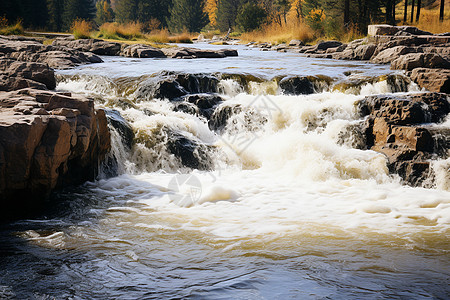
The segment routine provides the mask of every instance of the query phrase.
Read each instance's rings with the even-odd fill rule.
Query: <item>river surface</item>
[[[117,110],[131,124],[136,138],[131,149],[126,147],[119,132],[111,127],[113,142],[112,156],[118,176],[101,175],[98,180],[76,188],[68,188],[53,195],[45,213],[35,218],[2,225],[0,232],[0,298],[23,299],[407,299],[449,299],[450,254],[450,160],[436,160],[432,164],[435,175],[431,188],[403,186],[397,176],[389,175],[384,155],[361,148],[359,127],[364,121],[354,105],[366,95],[397,92],[418,92],[418,87],[385,65],[307,58],[291,53],[265,52],[236,45],[240,57],[189,60],[104,57],[105,62],[59,72],[57,90],[82,93],[95,98],[98,106]],[[142,85],[163,71],[221,74],[218,92],[224,100],[219,106],[244,107],[241,113],[236,113],[222,130],[211,130],[205,117],[174,110],[174,103],[163,99],[147,99],[137,92]],[[285,95],[279,91],[275,77],[284,75],[328,76],[327,83],[318,84],[320,88],[312,95]],[[195,157],[206,166],[198,169],[187,167],[167,145],[173,131],[196,143]],[[223,74],[247,74],[245,84]],[[362,82],[337,88],[340,82]],[[450,128],[448,119],[436,126]],[[385,75],[395,76],[395,82],[387,80]]]

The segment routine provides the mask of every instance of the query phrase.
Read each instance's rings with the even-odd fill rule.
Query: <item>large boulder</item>
[[[73,40],[65,38],[58,38],[51,44],[54,46],[63,46],[83,52],[91,52],[98,55],[104,55],[115,56],[119,55],[121,50],[122,44],[114,42],[109,42],[97,39],[83,39]]]
[[[108,122],[111,126],[117,130],[121,137],[122,143],[123,144],[130,150],[132,147],[134,143],[134,139],[135,135],[133,129],[127,120],[125,120],[122,116],[119,111],[115,110],[107,110],[105,111]]]
[[[279,83],[279,87],[284,94],[291,95],[310,94],[314,93],[314,87],[313,85],[307,77],[295,76],[290,76],[282,79]]]
[[[421,51],[415,47],[401,46],[396,46],[394,47],[383,50],[373,57],[371,58],[371,62],[376,63],[382,64],[386,64],[389,63],[403,55],[411,53],[423,52]]]
[[[397,36],[420,35],[433,35],[432,33],[418,29],[417,27],[409,26],[395,26],[383,24],[379,24],[377,25],[369,25],[368,28],[368,35],[370,36],[383,35],[392,36],[396,35]]]
[[[438,92],[450,94],[450,70],[446,69],[439,69],[419,68],[415,68],[411,73],[410,77],[414,81],[421,87],[433,92]]]
[[[430,176],[429,158],[440,154],[444,159],[448,155],[447,151],[441,151],[442,140],[447,142],[448,138],[441,139],[442,132],[432,131],[426,124],[432,122],[441,122],[450,112],[450,105],[447,95],[436,93],[422,93],[410,95],[396,96],[389,95],[369,96],[359,102],[360,111],[365,115],[369,115],[365,129],[367,145],[369,149],[385,154],[387,158],[389,170],[401,176],[404,181],[414,186],[423,184]]]
[[[120,54],[123,56],[130,57],[147,58],[158,57],[166,57],[166,55],[159,49],[148,45],[140,44],[133,44],[135,45],[130,45],[125,47],[121,52]]]
[[[21,61],[38,62],[47,64],[50,67],[56,69],[69,69],[82,64],[95,63],[99,63],[104,61],[101,58],[89,52],[82,52],[75,50],[69,49],[65,49],[49,46],[42,51],[34,52],[16,52],[8,54],[7,57],[17,60]]]
[[[110,148],[110,137],[104,110],[95,110],[93,101],[82,97],[73,97],[69,94],[29,89],[23,89],[17,91],[0,93],[0,201],[2,218],[17,213],[22,213],[28,209],[38,209],[52,190],[71,184],[79,184],[89,180],[93,180],[97,175],[99,164],[103,159]]]
[[[167,72],[161,72],[142,83],[138,89],[136,94],[138,99],[149,99],[156,98],[161,99],[178,100],[184,95],[196,93],[213,93],[217,91],[218,79],[210,75],[200,74],[191,74]]]
[[[294,39],[290,41],[288,45],[288,46],[293,47],[298,47],[303,46],[305,45],[303,41],[296,39]]]
[[[442,68],[446,69],[450,68],[450,62],[441,57],[440,55],[431,53],[411,53],[409,54],[403,55],[396,59],[391,62],[391,69],[398,69],[411,71],[415,68]]]
[[[45,85],[49,89],[54,89],[56,86],[56,82],[53,69],[49,68],[47,64],[33,62],[29,62],[17,61],[9,59],[0,59],[0,75],[2,74],[7,77],[9,77],[6,82],[9,83],[13,83],[9,86],[6,85],[4,89],[9,91],[25,85],[37,87],[39,85],[33,85],[30,81],[34,81]],[[23,82],[14,83],[12,78],[18,78],[16,79]],[[24,82],[23,79],[29,80]]]

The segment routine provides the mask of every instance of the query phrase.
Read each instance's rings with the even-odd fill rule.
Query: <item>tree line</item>
[[[328,26],[348,26],[352,24],[364,31],[368,24],[375,22],[384,22],[395,25],[396,7],[401,1],[397,0],[111,0],[1,0],[0,17],[4,17],[12,22],[22,20],[24,27],[56,31],[65,31],[69,29],[73,21],[77,19],[91,20],[98,24],[115,21],[122,23],[138,21],[150,28],[169,28],[171,32],[178,32],[183,31],[198,32],[206,26],[211,29],[218,29],[224,32],[232,29],[242,31],[251,31],[268,22],[275,22],[281,24],[289,22],[288,15],[297,19],[308,22],[315,29],[323,27],[325,16],[329,23]],[[404,22],[419,21],[421,5],[428,5],[435,0],[404,0]],[[440,0],[440,19],[443,20],[445,0]],[[410,16],[406,13],[410,6]]]

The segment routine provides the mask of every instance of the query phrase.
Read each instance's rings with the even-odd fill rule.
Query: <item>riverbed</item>
[[[364,121],[355,104],[366,95],[420,92],[401,72],[389,70],[389,66],[365,63],[309,58],[293,53],[266,52],[235,45],[240,56],[217,59],[142,59],[105,56],[103,63],[58,72],[58,85],[56,90],[84,94],[95,98],[98,106],[118,111],[134,130],[135,140],[130,150],[125,146],[121,134],[112,128],[113,146],[111,158],[115,163],[115,177],[106,172],[97,180],[76,188],[68,188],[53,195],[43,216],[3,225],[0,233],[0,298],[35,299],[289,299],[448,299],[449,258],[450,198],[449,160],[435,160],[432,165],[436,174],[432,187],[411,187],[403,184],[398,176],[389,174],[384,155],[361,148],[359,127]],[[224,99],[219,106],[246,108],[234,115],[224,128],[213,131],[205,117],[174,109],[174,102],[166,99],[146,99],[139,91],[140,87],[165,72],[181,72],[185,74],[220,74],[217,93]],[[317,77],[316,92],[308,95],[290,95],[279,92],[277,76],[294,76]],[[194,154],[202,168],[188,167],[168,146],[173,131],[199,146]],[[450,128],[450,118],[435,126]],[[332,87],[348,82],[345,89]],[[196,47],[212,48],[217,46],[200,44]]]

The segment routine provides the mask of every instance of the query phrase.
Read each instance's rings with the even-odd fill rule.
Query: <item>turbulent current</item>
[[[403,184],[398,176],[389,174],[385,155],[365,149],[361,127],[364,121],[355,104],[367,95],[394,93],[419,92],[418,87],[401,74],[390,71],[387,66],[307,58],[292,54],[256,51],[238,46],[240,57],[188,60],[105,58],[105,63],[58,72],[58,90],[85,94],[96,99],[97,106],[107,109],[120,127],[111,122],[112,150],[98,180],[77,188],[69,188],[54,195],[44,216],[5,225],[0,232],[0,298],[37,299],[167,299],[178,298],[223,299],[446,299],[449,295],[450,160],[437,159],[432,162],[433,182],[424,187],[411,187]],[[312,94],[282,89],[285,76],[308,78]],[[170,86],[162,92],[154,87],[175,80],[187,80],[183,86]],[[430,126],[450,128],[450,119]],[[193,93],[204,98],[180,101]]]

